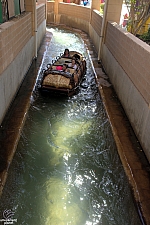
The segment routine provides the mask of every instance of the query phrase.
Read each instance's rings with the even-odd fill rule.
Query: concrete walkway
[[[82,38],[84,42],[90,57],[93,68],[95,72],[95,76],[98,88],[101,95],[111,126],[114,137],[120,157],[133,192],[134,197],[141,217],[142,224],[150,225],[150,216],[149,212],[150,206],[150,168],[148,163],[143,152],[139,143],[135,136],[127,118],[121,105],[112,86],[107,78],[107,75],[102,68],[97,59],[97,54],[95,51],[93,44],[87,35],[83,32],[75,29],[74,31],[78,32]],[[32,93],[41,64],[44,53],[52,38],[52,34],[48,33],[47,32],[41,47],[39,51],[37,60],[34,60],[29,72],[26,77],[17,95],[6,116],[0,129],[0,192],[2,193],[3,188],[9,171],[9,166],[12,160],[17,147],[20,136],[21,131],[25,121],[26,117],[30,104]],[[32,72],[33,76],[29,76]]]

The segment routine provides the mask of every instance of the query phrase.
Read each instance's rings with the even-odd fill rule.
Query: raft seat
[[[71,86],[70,81],[71,79],[66,77],[62,75],[58,75],[50,74],[46,76],[43,81],[43,85],[48,86],[52,86],[58,88],[67,88],[71,89],[72,88],[72,84]]]
[[[73,74],[74,74],[75,70],[76,69],[70,68],[68,68],[70,73]]]
[[[62,65],[53,65],[52,68],[52,70],[57,70],[55,71],[60,70],[62,69]],[[76,69],[70,68],[68,66],[69,72],[69,73],[74,74],[75,70]]]
[[[71,59],[67,58],[60,58],[60,60],[59,58],[57,62],[54,63],[57,64],[62,64],[67,63],[65,64],[71,63]]]

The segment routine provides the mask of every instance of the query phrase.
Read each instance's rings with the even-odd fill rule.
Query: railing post
[[[34,1],[33,4],[34,2],[33,6],[34,10],[33,8],[34,12],[33,11],[34,15],[34,37],[35,49],[35,53],[34,54],[36,59],[37,57],[37,13],[36,4],[36,0],[32,0]]]
[[[100,39],[98,55],[98,60],[102,59],[101,58],[101,56],[102,46],[105,41],[106,26],[108,21],[112,21],[117,23],[118,24],[120,23],[120,19],[121,13],[122,8],[123,0],[105,0],[105,4],[103,18],[101,30]]]
[[[59,16],[58,11],[59,3],[64,1],[62,0],[55,0],[54,5],[54,23],[57,23],[55,24],[59,23]],[[65,6],[64,5],[64,7],[65,7]]]
[[[109,0],[105,0],[105,3],[103,17],[102,24],[100,36],[99,48],[98,55],[98,60],[102,59],[101,58],[101,53],[102,43],[104,38],[105,32],[106,23],[107,13],[108,4]]]

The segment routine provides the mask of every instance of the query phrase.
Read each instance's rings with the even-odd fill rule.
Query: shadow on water
[[[102,102],[97,90],[93,72],[89,61],[87,61],[87,73],[78,94],[72,97],[68,98],[61,96],[54,96],[40,93],[35,89],[25,125],[23,130],[21,136],[15,156],[9,170],[9,175],[3,193],[0,205],[0,209],[2,213],[7,209],[11,209],[14,213],[14,217],[19,225],[27,224],[30,225],[65,225],[69,224],[76,225],[94,225],[98,224],[105,225],[137,225],[141,224],[138,217],[132,198],[129,186],[121,163],[118,155],[109,124]],[[76,50],[84,53],[88,59],[85,47],[81,39],[76,34],[63,30],[55,28],[51,29],[54,35],[44,60],[43,68],[56,56],[65,49],[67,43],[67,47],[71,50]]]

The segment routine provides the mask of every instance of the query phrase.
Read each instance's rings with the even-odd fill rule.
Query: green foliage
[[[100,6],[100,11],[103,15],[104,12],[104,9],[105,3],[101,3]]]
[[[139,36],[139,38],[145,42],[150,42],[150,28],[147,30],[149,31]]]
[[[130,29],[129,30],[132,34],[136,35],[141,29],[150,16],[150,0],[125,0],[125,5],[126,3],[129,13],[129,17],[128,24]]]

